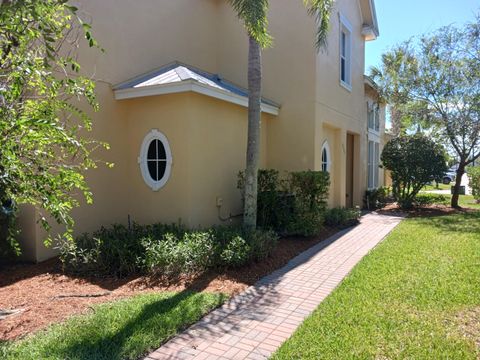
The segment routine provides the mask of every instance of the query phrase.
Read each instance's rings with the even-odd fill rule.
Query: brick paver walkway
[[[363,257],[383,239],[403,218],[372,213],[362,217],[361,224],[354,228],[345,230],[304,252],[290,261],[286,266],[265,277],[242,293],[206,316],[200,321],[149,355],[146,359],[263,359],[267,358],[288,338],[303,321],[331,292]]]

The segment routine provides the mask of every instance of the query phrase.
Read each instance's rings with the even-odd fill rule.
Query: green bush
[[[415,198],[423,187],[435,179],[441,178],[447,169],[445,152],[444,148],[423,135],[403,135],[389,141],[385,146],[382,153],[381,158],[383,164],[386,169],[391,171],[391,175],[393,184],[393,195],[401,207],[405,208],[409,208],[413,206],[415,202]]]
[[[379,188],[366,191],[365,198],[365,207],[369,210],[373,210],[380,209],[384,207],[394,199],[390,199],[390,188],[386,187],[379,187]]]
[[[257,227],[264,229],[272,229],[280,233],[285,233],[289,222],[293,215],[293,209],[294,205],[293,196],[286,191],[284,181],[280,179],[279,171],[271,169],[260,169],[258,172],[258,184],[257,207]],[[239,172],[238,177],[238,182],[237,186],[242,192],[244,188],[244,172]]]
[[[246,240],[240,236],[235,236],[226,246],[223,250],[220,255],[221,264],[226,267],[239,267],[246,264],[250,259],[251,249]]]
[[[141,261],[145,256],[144,239],[149,238],[157,239],[162,238],[166,234],[172,234],[174,238],[182,237],[186,231],[183,226],[174,224],[170,225],[158,224],[146,226],[141,226],[135,223],[130,229],[124,225],[114,224],[109,228],[103,227],[91,235],[87,234],[78,237],[74,242],[67,240],[61,241],[59,245],[60,254],[60,258],[66,270],[86,274],[90,273],[100,275],[112,275],[120,277],[139,272],[142,270],[143,265]]]
[[[323,214],[326,208],[326,203],[330,181],[328,173],[311,171],[294,172],[288,173],[286,179],[280,179],[279,172],[275,170],[266,170],[260,169],[258,175],[257,227],[264,229],[271,229],[283,235],[294,235],[309,236],[318,234],[321,230],[323,221]],[[239,190],[244,190],[244,172],[239,172],[238,186]]]
[[[260,261],[270,256],[277,245],[278,241],[278,235],[274,231],[270,230],[254,230],[248,232],[246,236],[248,243],[250,247],[250,259],[254,261]]]
[[[297,235],[308,236],[316,235],[321,231],[324,219],[324,214],[326,210],[328,193],[330,182],[329,174],[327,172],[313,171],[305,171],[301,172],[293,172],[289,174],[288,186],[290,191],[294,196],[294,207],[293,216],[288,226],[289,233]]]
[[[444,195],[438,194],[434,194],[427,193],[423,194],[420,194],[416,196],[414,203],[415,206],[420,207],[428,205],[436,204],[439,205],[449,205],[450,201]]]
[[[141,241],[144,248],[144,258],[137,259],[145,271],[154,274],[160,274],[169,277],[173,277],[177,275],[184,274],[190,275],[204,272],[211,266],[212,258],[215,248],[215,242],[211,232],[205,231],[185,232],[182,238],[178,238],[172,233],[167,233],[158,241],[151,237],[145,238]]]
[[[480,166],[476,166],[474,167],[470,167],[467,169],[467,173],[469,178],[469,184],[472,189],[472,194],[477,202],[480,202]]]
[[[60,257],[66,270],[82,274],[111,275],[120,277],[138,273],[147,273],[172,278],[184,274],[190,275],[199,274],[210,268],[221,267],[236,267],[244,265],[251,261],[259,261],[269,256],[277,245],[277,235],[272,231],[257,230],[248,232],[239,227],[217,227],[205,230],[197,230],[187,231],[182,225],[170,225],[158,224],[142,226],[135,223],[131,229],[121,225],[114,225],[110,228],[103,228],[91,235],[85,234],[77,238],[74,242],[67,241],[60,243]]]
[[[361,214],[359,209],[341,208],[333,208],[327,210],[325,214],[325,224],[329,226],[336,227],[349,227],[358,224]]]

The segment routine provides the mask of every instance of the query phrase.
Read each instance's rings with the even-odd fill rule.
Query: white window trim
[[[327,156],[327,160],[326,165],[327,163],[327,172],[330,173],[331,171],[331,165],[332,161],[330,148],[327,140],[325,140],[322,146],[321,153],[321,169],[323,172],[323,154],[324,150],[326,150]]]
[[[368,105],[368,111],[369,112],[372,111],[373,115],[373,128],[370,128],[370,124],[368,122],[368,114],[367,112],[367,124],[368,132],[371,134],[375,135],[380,136],[380,126],[381,122],[380,113],[381,110],[379,105],[376,103],[367,103]],[[375,117],[377,113],[378,111],[378,121],[379,129],[378,132],[375,128]]]
[[[170,146],[167,137],[162,133],[156,129],[152,129],[145,137],[142,143],[140,151],[140,156],[138,157],[138,161],[143,178],[145,182],[153,191],[157,191],[161,189],[168,181],[171,175],[172,157]],[[165,149],[166,155],[166,165],[165,172],[163,176],[159,181],[155,181],[150,175],[147,162],[148,150],[150,143],[154,140],[159,140],[163,145]]]
[[[340,85],[346,89],[351,92],[352,90],[352,30],[352,26],[346,17],[339,13],[340,30],[339,35],[339,75]],[[341,57],[342,59],[342,32],[345,32],[347,36],[347,45],[345,63],[346,74],[349,82],[342,80]]]
[[[373,139],[369,137],[367,143],[367,189],[372,190],[377,189],[380,185],[380,156],[381,152],[380,143],[379,139]],[[370,143],[372,143],[372,159],[370,159]],[[370,174],[370,169],[372,169],[374,173]],[[378,153],[376,150],[376,144],[378,147]],[[371,175],[374,177],[370,178],[370,176]],[[372,183],[369,181],[372,180]]]

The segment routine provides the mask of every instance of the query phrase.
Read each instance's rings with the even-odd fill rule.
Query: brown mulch
[[[415,207],[409,210],[404,210],[400,209],[396,203],[392,203],[381,209],[376,211],[381,214],[390,214],[401,213],[406,214],[410,217],[431,217],[448,215],[458,213],[471,213],[478,212],[478,210],[471,208],[453,208],[449,206],[437,204],[426,205],[421,207]]]
[[[4,270],[0,270],[0,309],[8,310],[21,309],[19,313],[0,320],[0,340],[12,340],[46,327],[50,324],[62,321],[74,314],[86,313],[91,305],[123,298],[146,292],[179,291],[190,289],[199,291],[222,292],[232,296],[244,290],[262,277],[281,267],[298,254],[336,233],[339,229],[326,229],[321,236],[314,238],[289,238],[281,239],[276,249],[270,258],[243,268],[221,272],[209,272],[197,278],[181,278],[173,284],[167,284],[161,280],[148,277],[132,277],[123,279],[111,278],[83,278],[62,273],[58,258],[40,264],[16,265]]]

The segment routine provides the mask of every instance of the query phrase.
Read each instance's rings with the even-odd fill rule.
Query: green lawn
[[[467,214],[460,214],[431,218],[411,218],[404,221],[370,254],[365,258],[342,283],[317,309],[276,353],[273,359],[479,359],[480,349],[476,348],[475,341],[480,342],[480,244],[480,212]],[[466,314],[477,314],[476,318]],[[470,336],[463,336],[470,331]]]
[[[219,305],[226,299],[225,295],[204,293],[183,292],[181,293],[166,293],[139,295],[128,299],[96,306],[92,314],[74,317],[62,324],[54,325],[45,330],[18,342],[0,344],[0,359],[38,360],[57,359],[81,360],[113,359],[136,359],[151,349],[157,348],[168,339],[184,328],[200,319],[203,315]]]
[[[422,190],[426,191],[439,190],[450,190],[453,183],[449,184],[447,184],[439,183],[438,189],[435,185],[435,183],[431,184],[433,185],[426,185]]]

